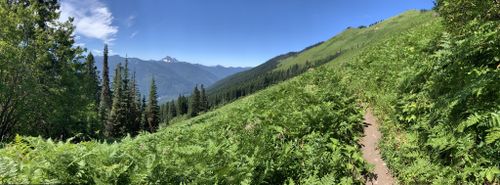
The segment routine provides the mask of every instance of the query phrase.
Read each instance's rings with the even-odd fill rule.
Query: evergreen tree
[[[146,119],[147,123],[148,131],[153,132],[157,130],[159,125],[159,109],[157,97],[157,88],[155,83],[154,76],[151,81],[149,96],[148,101],[146,108]]]
[[[200,88],[201,88],[201,92],[200,99],[201,97],[200,104],[201,104],[200,107],[200,112],[204,112],[208,111],[209,108],[208,103],[208,98],[206,94],[205,89],[203,85],[203,83]]]
[[[177,102],[176,107],[177,116],[179,116],[183,115],[181,103],[182,103],[181,95],[179,93],[179,95],[176,101]]]
[[[140,114],[141,112],[141,119],[140,117],[141,121],[140,119],[141,130],[148,130],[147,122],[146,109],[146,98],[144,95],[142,98],[141,105],[141,109]]]
[[[87,92],[87,96],[91,98],[92,98],[95,107],[98,107],[100,93],[99,95],[100,90],[98,73],[97,68],[95,64],[95,60],[93,54],[89,53],[85,61],[84,66],[83,74],[84,74],[85,85],[84,87]]]
[[[158,122],[162,122],[162,123],[166,121],[167,119],[166,111],[167,113],[168,109],[167,111],[168,108],[169,107],[164,104],[163,104],[159,106],[159,119],[160,121]]]
[[[182,96],[182,103],[183,101],[182,106],[183,110],[183,114],[188,114],[189,110],[189,98],[185,96]]]
[[[169,108],[168,116],[169,120],[170,120],[177,116],[177,109],[174,101],[172,101],[168,104]]]
[[[126,132],[126,125],[125,125],[127,117],[126,116],[127,112],[126,107],[124,100],[124,96],[122,82],[123,84],[122,78],[122,74],[123,68],[119,62],[115,70],[115,74],[113,82],[113,97],[111,111],[109,114],[108,119],[106,126],[106,135],[109,137],[119,137],[123,136]]]
[[[142,114],[141,109],[142,108],[141,99],[140,93],[137,87],[136,78],[135,72],[134,71],[130,85],[131,89],[130,92],[130,96],[132,99],[131,108],[130,106],[131,121],[131,125],[130,129],[131,133],[135,135],[136,134],[141,130],[141,118]]]
[[[135,101],[134,97],[133,97],[135,93],[133,93],[131,88],[132,86],[131,81],[129,77],[128,58],[129,57],[126,57],[124,67],[121,73],[122,77],[121,87],[122,89],[121,106],[123,106],[125,119],[123,123],[124,131],[126,133],[135,134],[134,129],[135,115],[135,111],[133,107],[133,104]]]
[[[109,80],[109,76],[108,55],[108,46],[106,45],[104,46],[103,59],[103,64],[102,83],[102,87],[101,91],[99,109],[100,118],[103,123],[105,123],[108,117],[109,112],[111,108],[112,100],[110,87]]]
[[[94,131],[102,130],[102,123],[101,125],[98,118],[99,112],[99,98],[100,94],[99,79],[94,57],[90,52],[85,61],[83,71],[82,69],[83,79],[82,91],[84,92],[88,102],[87,111],[89,112],[87,120],[87,126],[86,131],[89,135],[93,137],[97,137],[97,132]]]
[[[200,96],[200,92],[197,86],[196,85],[190,98],[190,100],[188,115],[191,117],[195,117],[194,116],[198,115],[198,114],[200,110],[201,100]]]
[[[186,97],[182,95],[179,95],[178,100],[177,98],[177,103],[176,110],[177,114],[175,115],[180,116],[186,114],[187,114],[188,110],[188,101]]]
[[[165,104],[160,105],[160,122],[167,122],[169,119],[169,115],[170,109],[169,111],[170,106],[169,108],[169,103],[165,103]]]

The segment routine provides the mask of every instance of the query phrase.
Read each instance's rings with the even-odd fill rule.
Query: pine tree
[[[174,101],[172,101],[168,104],[169,108],[168,116],[169,120],[170,120],[177,116],[177,110],[176,105]]]
[[[176,107],[176,111],[178,116],[179,116],[183,115],[182,108],[181,103],[182,105],[182,101],[180,93],[176,101],[177,102]]]
[[[160,122],[167,122],[169,119],[169,110],[170,112],[169,107],[170,109],[169,104],[168,102],[166,103],[161,105],[160,108]]]
[[[163,104],[159,106],[159,119],[160,121],[158,122],[165,122],[167,120],[167,116],[166,113],[168,110],[167,110],[168,108],[169,107],[164,104]]]
[[[147,122],[146,109],[146,98],[144,95],[142,98],[141,105],[141,109],[140,111],[141,115],[140,119],[141,130],[148,130]]]
[[[130,85],[131,88],[130,92],[130,96],[132,99],[131,108],[130,106],[131,121],[131,125],[132,123],[130,130],[133,135],[137,134],[141,129],[141,118],[142,114],[141,109],[142,108],[141,99],[140,93],[137,87],[136,78],[135,72],[134,71]]]
[[[115,74],[113,82],[113,98],[111,110],[109,114],[106,126],[106,135],[109,137],[121,137],[126,133],[126,129],[125,125],[126,121],[126,106],[123,100],[124,98],[122,82],[122,74],[123,68],[119,62],[115,70]]]
[[[201,100],[200,96],[200,92],[197,86],[196,85],[191,96],[190,101],[188,114],[190,117],[194,117],[194,116],[198,115],[198,114],[200,110]]]
[[[134,99],[134,95],[131,88],[132,85],[129,77],[128,58],[127,56],[125,59],[125,64],[123,69],[121,73],[122,77],[121,87],[122,89],[121,106],[123,106],[125,119],[123,123],[122,123],[125,129],[124,132],[128,133],[135,134],[134,128],[135,115],[135,111],[133,107]]]
[[[101,121],[104,123],[106,122],[111,108],[112,100],[110,87],[109,80],[109,76],[108,55],[108,46],[106,45],[104,46],[103,67],[102,86],[100,98],[99,111]]]
[[[157,97],[157,88],[155,83],[154,76],[151,81],[149,96],[148,101],[146,108],[146,119],[149,132],[153,132],[157,130],[159,125],[159,109]]]
[[[85,84],[84,90],[87,91],[87,96],[92,99],[95,106],[98,107],[100,93],[99,95],[100,89],[99,84],[99,80],[97,68],[95,64],[95,60],[93,54],[89,53],[84,64],[85,66],[83,72],[84,76]]]
[[[176,108],[177,116],[180,116],[188,113],[188,101],[186,97],[182,95],[179,95],[178,99],[177,100],[177,104]]]
[[[90,52],[85,61],[84,66],[82,71],[83,77],[83,81],[82,90],[85,94],[87,101],[87,111],[89,112],[87,118],[87,125],[86,132],[92,137],[97,137],[96,132],[94,132],[98,130],[102,130],[102,124],[99,124],[99,98],[100,94],[99,79],[94,57]]]
[[[201,92],[200,99],[201,97],[200,104],[201,104],[200,107],[200,112],[204,112],[208,111],[209,107],[208,106],[208,98],[206,94],[205,89],[202,83],[201,88]]]

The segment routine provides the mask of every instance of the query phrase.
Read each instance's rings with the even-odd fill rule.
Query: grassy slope
[[[206,114],[165,128],[154,134],[145,134],[133,139],[127,137],[119,143],[107,144],[96,142],[88,142],[77,144],[48,142],[38,138],[25,138],[17,137],[15,142],[0,151],[0,183],[71,183],[84,184],[103,183],[132,184],[157,183],[177,183],[186,182],[204,184],[220,183],[225,184],[247,183],[254,184],[280,184],[293,181],[308,184],[315,182],[328,184],[347,183],[363,183],[363,177],[368,171],[368,166],[363,160],[356,141],[362,136],[362,110],[357,106],[354,96],[342,86],[331,82],[340,81],[330,70],[322,69],[275,86]]]
[[[290,57],[280,61],[276,70],[283,70],[295,64],[303,65],[308,61],[312,61],[328,57],[338,51],[343,50],[345,53],[338,58],[333,60],[340,61],[346,61],[346,59],[356,55],[368,44],[375,43],[388,38],[410,28],[428,21],[432,19],[431,12],[422,13],[418,11],[408,11],[398,16],[393,17],[371,27],[361,29],[355,28],[348,29],[340,34],[332,38],[320,45],[304,52],[299,55],[294,57]]]
[[[249,97],[239,100],[207,114],[169,126],[154,134],[145,134],[133,139],[127,138],[120,143],[110,144],[91,142],[77,144],[48,142],[38,138],[18,138],[16,142],[0,151],[0,182],[72,182],[76,183],[93,182],[121,183],[132,182],[138,183],[166,181],[170,182],[227,183],[243,182],[260,183],[282,183],[287,180],[300,181],[304,183],[319,183],[362,182],[360,175],[366,174],[366,165],[360,157],[359,147],[356,142],[360,135],[361,111],[357,106],[351,91],[344,88],[351,82],[336,83],[342,75],[342,65],[350,61],[371,45],[432,19],[431,13],[422,13],[411,11],[370,28],[349,30],[336,37],[281,64],[304,62],[306,58],[321,58],[342,47],[353,48],[324,68],[312,70],[303,75],[259,92]]]
[[[417,25],[406,31],[401,32],[380,42],[375,42],[359,51],[359,54],[341,62],[331,63],[337,74],[343,77],[342,84],[346,84],[365,101],[375,108],[377,115],[383,122],[381,129],[384,134],[381,145],[382,152],[386,162],[401,184],[497,184],[500,180],[500,116],[499,69],[473,66],[472,62],[479,59],[479,55],[465,60],[459,57],[469,54],[470,49],[463,50],[463,45],[451,43],[439,18],[434,18],[421,25]],[[493,42],[479,44],[493,44]]]
[[[361,29],[355,28],[349,29],[321,44],[310,48],[297,54],[289,53],[274,58],[261,65],[247,71],[235,74],[219,81],[209,88],[208,93],[210,94],[237,86],[247,81],[250,81],[257,76],[274,71],[285,70],[296,64],[303,65],[308,61],[312,62],[326,58],[335,54],[340,50],[344,53],[329,63],[337,63],[344,61],[355,56],[368,44],[378,42],[402,31],[432,19],[431,12],[422,13],[418,11],[409,11],[397,16],[386,20],[372,27]]]
[[[226,89],[236,86],[240,85],[242,83],[253,80],[255,76],[259,76],[266,73],[273,71],[276,67],[278,63],[278,61],[289,56],[290,55],[294,55],[294,52],[282,55],[273,58],[258,66],[243,72],[237,73],[216,82],[216,83],[209,87],[208,92],[208,94],[216,93],[216,92],[225,90]]]

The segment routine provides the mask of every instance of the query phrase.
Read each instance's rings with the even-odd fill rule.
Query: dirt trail
[[[378,142],[382,135],[379,130],[379,125],[376,120],[371,109],[367,109],[364,118],[365,125],[364,132],[365,136],[361,140],[363,157],[371,164],[375,165],[374,172],[377,176],[376,179],[371,180],[366,182],[366,184],[375,185],[388,185],[395,184],[394,179],[390,173],[385,163],[382,159],[378,146]]]

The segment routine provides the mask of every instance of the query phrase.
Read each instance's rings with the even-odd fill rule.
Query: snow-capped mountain
[[[173,63],[178,62],[180,61],[175,58],[168,56],[167,56],[161,60],[168,63]]]
[[[139,88],[142,95],[147,95],[149,88],[151,78],[154,76],[158,87],[158,95],[161,102],[175,98],[180,94],[185,94],[190,93],[196,84],[204,84],[206,88],[219,80],[235,73],[250,69],[243,67],[204,66],[181,61],[169,56],[168,56],[160,60],[143,60],[136,58],[128,58],[130,72],[136,74],[136,77]],[[114,70],[117,64],[125,62],[125,58],[117,55],[109,56],[110,76],[114,76]],[[96,56],[96,65],[100,71],[102,68],[103,56]]]

